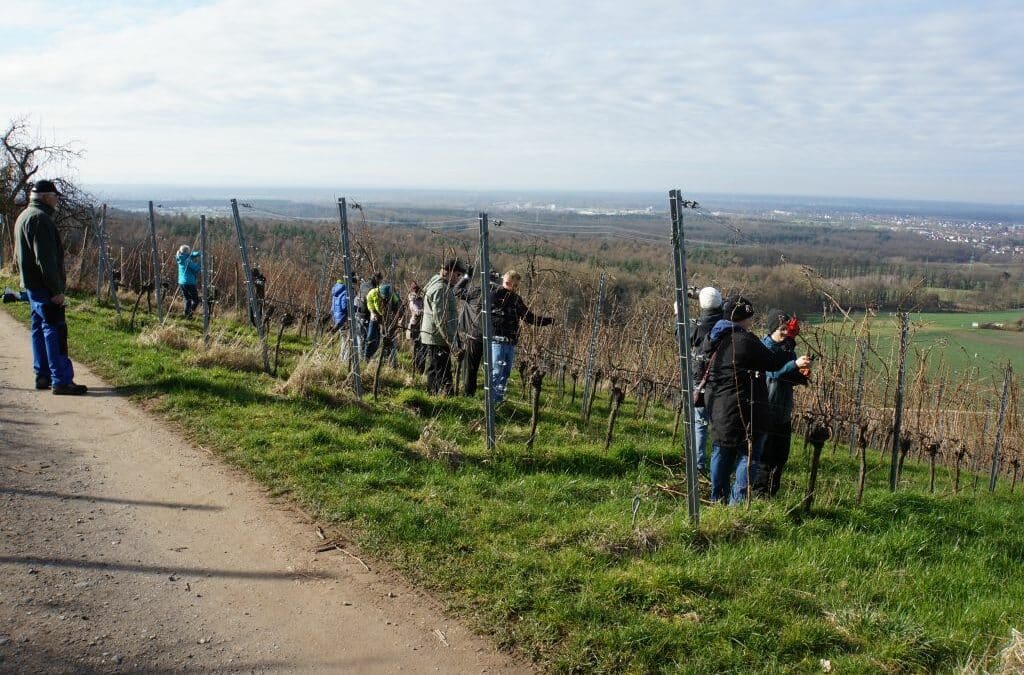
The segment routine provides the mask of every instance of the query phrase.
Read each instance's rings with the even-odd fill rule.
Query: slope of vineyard
[[[843,444],[826,447],[813,511],[798,509],[806,480],[809,449],[798,439],[780,500],[754,503],[749,509],[705,505],[699,530],[688,525],[684,481],[671,408],[653,404],[645,413],[627,398],[609,450],[604,450],[608,396],[600,391],[590,423],[580,420],[578,398],[547,380],[536,444],[526,449],[531,410],[516,372],[512,399],[499,410],[499,452],[489,455],[481,439],[482,409],[479,400],[430,398],[405,369],[384,370],[377,403],[355,402],[341,382],[311,378],[300,394],[280,392],[308,340],[291,334],[285,341],[278,379],[229,367],[192,365],[196,324],[181,324],[176,338],[141,347],[137,333],[155,320],[143,314],[134,330],[117,321],[112,310],[78,295],[70,312],[72,355],[91,364],[115,385],[281,495],[287,493],[322,520],[346,526],[367,552],[387,560],[442,596],[481,631],[556,671],[799,671],[896,672],[946,669],[996,651],[1024,621],[1024,529],[1024,504],[1011,480],[1000,480],[994,494],[987,493],[987,476],[965,471],[956,492],[952,472],[940,466],[935,494],[930,495],[927,465],[910,455],[897,493],[887,491],[888,454],[868,450],[867,487],[862,504],[854,502],[858,465]],[[214,332],[244,351],[253,342],[248,328],[221,321]],[[5,306],[25,320],[25,305]]]

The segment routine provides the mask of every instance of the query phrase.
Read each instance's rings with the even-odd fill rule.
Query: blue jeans
[[[51,294],[47,291],[27,289],[31,310],[31,336],[33,351],[33,365],[36,377],[43,380],[49,379],[53,387],[72,384],[74,375],[72,362],[68,357],[68,333],[65,315],[65,306],[50,303]]]
[[[731,504],[745,503],[748,486],[748,453],[746,447],[725,447],[713,442],[712,447],[711,466],[712,502],[727,501]],[[756,482],[760,456],[764,445],[765,437],[762,433],[754,442],[749,465],[750,485]],[[735,478],[730,492],[729,483],[734,472]]]
[[[366,336],[369,322],[369,317],[357,311],[355,314],[356,336],[356,346],[357,352],[361,357],[364,353],[365,349]]]
[[[492,389],[491,393],[492,399],[496,404],[504,399],[507,389],[507,385],[512,369],[516,349],[515,345],[508,343],[493,342],[491,346],[492,370]]]
[[[697,463],[697,468],[700,474],[707,474],[708,470],[708,455],[707,446],[709,423],[707,416],[707,411],[705,407],[699,407],[694,409],[695,415],[695,428],[694,433]]]

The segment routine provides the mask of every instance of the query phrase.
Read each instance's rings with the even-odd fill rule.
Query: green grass
[[[602,451],[607,400],[599,397],[590,426],[548,386],[536,448],[524,449],[530,418],[515,375],[514,396],[499,412],[499,452],[491,456],[481,444],[481,403],[463,398],[439,399],[389,381],[379,403],[326,405],[318,401],[272,394],[275,380],[267,376],[188,366],[182,353],[166,347],[140,348],[135,334],[116,327],[112,313],[78,297],[69,317],[73,355],[158,413],[178,422],[188,436],[242,467],[276,493],[289,493],[319,518],[350,527],[362,546],[444,597],[457,613],[502,645],[520,650],[555,672],[821,672],[820,659],[830,659],[836,672],[923,672],[950,669],[1008,639],[1011,628],[1024,626],[1024,537],[1022,500],[1002,484],[995,494],[952,493],[948,472],[940,471],[938,495],[927,496],[927,469],[910,461],[900,493],[887,491],[884,458],[873,454],[864,505],[853,504],[856,465],[843,448],[825,451],[816,509],[808,516],[794,509],[806,478],[807,455],[798,441],[780,500],[747,508],[704,507],[699,531],[688,523],[678,448],[671,443],[671,412],[653,405],[650,420],[637,420],[631,403],[624,407],[611,451]],[[433,424],[433,439],[459,451],[458,461],[429,460],[419,448],[421,431]],[[25,305],[7,305],[16,316],[26,317]],[[301,349],[302,341],[292,339],[288,359]],[[640,498],[635,524],[630,506]]]

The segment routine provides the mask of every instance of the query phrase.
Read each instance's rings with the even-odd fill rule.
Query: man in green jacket
[[[16,257],[21,274],[22,286],[26,289],[31,307],[31,334],[37,389],[51,389],[55,395],[84,395],[87,390],[87,386],[74,383],[73,365],[68,356],[68,334],[65,313],[65,292],[64,249],[53,218],[61,196],[52,180],[39,180],[32,186],[29,205],[18,217],[15,225]]]
[[[442,266],[438,273],[429,280],[424,290],[424,308],[421,326],[421,339],[427,358],[426,371],[428,392],[434,394],[439,393],[449,395],[453,392],[453,386],[451,364],[451,348],[454,343],[458,324],[455,287],[464,278],[465,268],[457,259],[449,259]]]

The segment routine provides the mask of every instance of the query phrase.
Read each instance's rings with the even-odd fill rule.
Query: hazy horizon
[[[668,210],[668,191],[613,191],[541,189],[508,189],[355,187],[341,191],[326,187],[306,186],[210,185],[109,183],[84,186],[91,191],[115,201],[178,200],[207,201],[232,198],[320,203],[333,202],[342,196],[352,199],[415,206],[447,206],[458,209],[458,203],[487,204],[497,201],[548,202],[564,206],[612,206],[639,208],[650,205],[660,212]],[[683,193],[707,208],[718,206],[762,206],[766,208],[787,206],[804,209],[816,207],[845,211],[862,209],[920,213],[966,217],[973,212],[980,218],[1004,217],[1019,223],[1024,221],[1024,204],[1012,203],[862,197],[858,196],[697,192]]]

